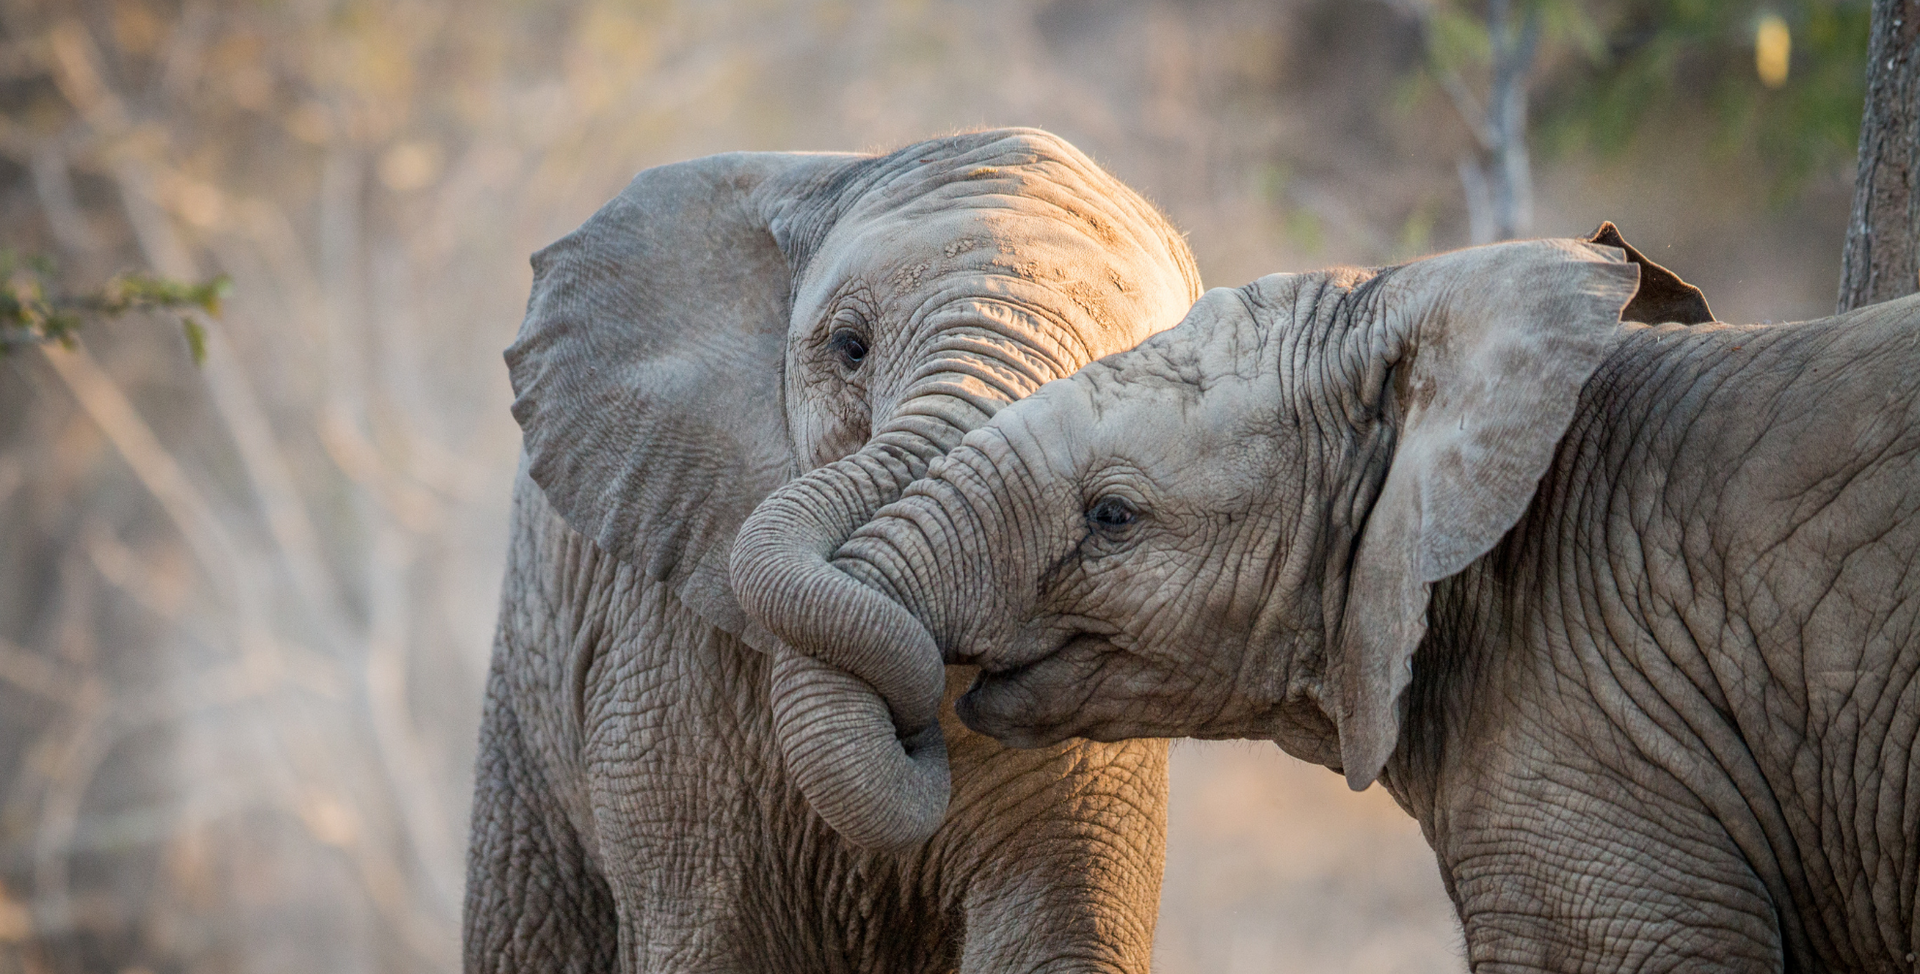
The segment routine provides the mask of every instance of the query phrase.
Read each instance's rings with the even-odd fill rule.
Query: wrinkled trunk
[[[922,841],[936,830],[945,813],[949,790],[947,759],[938,719],[944,685],[944,663],[931,635],[906,608],[828,563],[834,551],[859,527],[924,473],[928,462],[955,446],[967,428],[987,418],[981,412],[972,423],[956,423],[924,415],[908,417],[849,457],[811,472],[771,495],[743,525],[732,557],[732,577],[743,607],[785,642],[777,654],[772,687],[776,731],[788,772],[816,811],[845,838],[869,848],[896,847]]]

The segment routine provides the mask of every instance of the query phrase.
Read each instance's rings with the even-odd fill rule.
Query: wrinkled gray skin
[[[910,609],[949,657],[983,667],[958,709],[968,725],[1017,746],[1166,735],[1272,739],[1294,755],[1342,771],[1356,789],[1378,778],[1424,828],[1461,917],[1475,971],[1913,971],[1920,805],[1920,297],[1807,323],[1758,326],[1618,324],[1637,277],[1616,250],[1578,241],[1534,241],[1461,251],[1386,270],[1279,275],[1204,296],[1181,325],[1004,410],[843,546],[834,565]]]
[[[847,534],[1004,403],[1176,322],[1199,291],[1185,244],[1151,207],[1065,143],[1040,131],[1014,130],[951,136],[882,156],[739,153],[648,170],[582,228],[538,254],[527,319],[508,356],[526,448],[481,741],[466,908],[465,952],[468,971],[1147,971],[1164,846],[1165,743],[1074,743],[1016,752],[936,716],[949,681],[940,664],[853,680],[789,651],[744,615],[734,568],[770,580],[756,590],[764,610],[781,580],[819,570]],[[841,768],[811,742],[874,710],[917,749],[888,788],[923,787],[918,804],[874,803],[857,790],[887,767]],[[731,551],[744,520],[773,507],[742,556]],[[808,619],[815,634],[856,619]]]

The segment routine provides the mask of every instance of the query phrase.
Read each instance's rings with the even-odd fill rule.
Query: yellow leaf
[[[1791,39],[1789,29],[1784,20],[1776,14],[1768,13],[1759,18],[1756,32],[1755,47],[1756,70],[1761,81],[1767,88],[1779,88],[1787,81],[1791,49]]]

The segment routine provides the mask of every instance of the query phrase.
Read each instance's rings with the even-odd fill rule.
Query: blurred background
[[[643,167],[729,149],[876,149],[976,125],[1038,125],[1062,134],[1155,200],[1189,236],[1209,287],[1333,263],[1375,264],[1506,235],[1578,235],[1611,218],[1638,247],[1701,286],[1726,321],[1793,320],[1832,312],[1853,171],[1868,23],[1864,2],[1285,0],[0,0],[0,235],[10,296],[95,293],[128,270],[194,283],[230,277],[226,303],[191,342],[172,313],[91,315],[71,349],[0,327],[0,972],[444,972],[455,968],[470,771],[518,442],[500,352],[516,330],[530,280],[527,254],[575,226]],[[1156,964],[1161,972],[1461,971],[1459,933],[1418,828],[1377,788],[1362,794],[1268,746],[1177,744],[1171,838]]]

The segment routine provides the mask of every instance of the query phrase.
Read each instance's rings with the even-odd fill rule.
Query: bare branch
[[[84,410],[132,468],[137,479],[160,504],[209,576],[224,583],[234,579],[233,567],[242,563],[236,543],[213,509],[114,382],[77,342],[71,349],[52,344],[38,346],[47,361]]]
[[[265,413],[227,352],[224,337],[210,329],[207,334],[210,356],[203,373],[217,410],[231,433],[266,514],[269,528],[298,590],[329,643],[342,646],[349,638],[334,580],[319,552],[316,532],[292,482],[289,467],[265,419]],[[153,169],[129,153],[114,163],[124,208],[150,264],[163,274],[182,279],[198,278],[199,269],[188,248],[155,200]],[[51,42],[62,70],[62,90],[97,130],[112,134],[132,123],[118,96],[110,90],[98,69],[98,54],[84,28],[75,21],[64,21],[51,34]]]
[[[457,837],[448,832],[446,816],[409,717],[406,699],[406,630],[405,572],[412,557],[405,535],[390,531],[375,539],[371,568],[372,628],[365,674],[368,704],[376,743],[407,830],[436,895],[449,915],[456,913],[461,879],[447,868],[459,862]]]
[[[1498,138],[1491,126],[1487,115],[1457,72],[1448,69],[1435,71],[1436,79],[1463,123],[1483,151],[1492,152],[1496,150]]]
[[[55,81],[62,93],[98,132],[121,131],[131,127],[131,117],[122,101],[112,93],[105,81],[100,55],[85,25],[75,18],[59,20],[49,32],[46,39],[52,57]]]
[[[70,705],[78,698],[79,683],[46,657],[26,650],[0,637],[0,679],[22,690],[58,703]]]
[[[98,249],[99,243],[75,197],[66,159],[58,144],[50,142],[41,145],[31,156],[29,166],[37,196],[55,239],[61,247],[73,252],[90,253]]]

